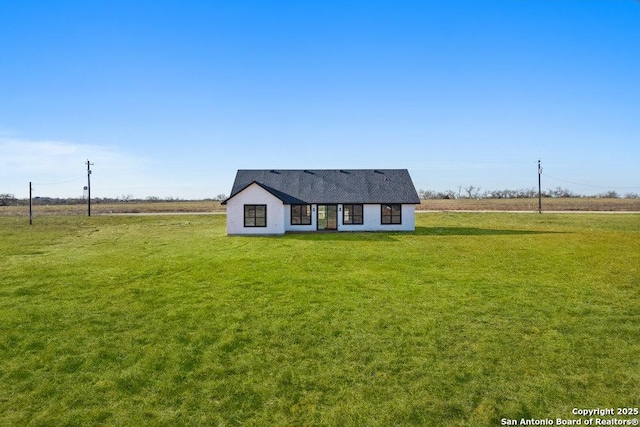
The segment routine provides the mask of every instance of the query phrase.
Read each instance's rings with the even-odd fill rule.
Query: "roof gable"
[[[229,200],[253,183],[257,184],[287,204],[336,203],[407,203],[416,204],[420,201],[407,169],[357,169],[355,170],[238,170]]]

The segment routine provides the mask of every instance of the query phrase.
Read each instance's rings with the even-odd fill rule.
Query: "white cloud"
[[[30,141],[0,138],[0,151],[3,155],[0,159],[0,165],[3,174],[23,174],[28,173],[40,176],[53,175],[57,177],[74,175],[76,164],[78,172],[82,171],[81,165],[90,156],[105,158],[113,158],[115,151],[106,147],[95,146],[53,141]]]
[[[10,193],[19,198],[28,198],[29,182],[33,182],[34,196],[63,197],[81,197],[87,181],[87,160],[93,163],[91,181],[92,197],[120,197],[125,195],[140,198],[151,196],[191,199],[205,198],[228,192],[229,182],[226,171],[197,170],[178,164],[171,160],[166,161],[152,157],[155,153],[141,156],[127,151],[117,146],[93,145],[61,141],[36,141],[0,136],[0,193]]]
[[[76,197],[82,194],[82,189],[86,182],[87,172],[86,161],[91,160],[96,176],[96,185],[103,188],[105,192],[104,197],[112,197],[133,192],[125,192],[136,180],[144,181],[150,178],[141,165],[148,164],[148,160],[138,159],[116,147],[73,143],[61,141],[32,141],[13,138],[0,138],[0,192],[16,194],[17,197],[24,197],[28,190],[28,183],[32,181],[36,194],[57,197]]]

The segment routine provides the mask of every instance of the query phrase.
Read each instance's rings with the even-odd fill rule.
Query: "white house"
[[[420,201],[408,171],[404,169],[359,170],[238,170],[229,199],[222,203],[227,206],[227,234],[232,235],[281,235],[287,232],[304,231],[415,231],[415,207]]]

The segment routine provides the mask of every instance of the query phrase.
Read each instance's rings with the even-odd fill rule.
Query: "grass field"
[[[224,216],[43,216],[30,227],[24,217],[0,216],[0,426],[130,425],[251,425],[357,425],[498,426],[503,418],[573,418],[572,408],[640,407],[640,215],[461,213],[418,213],[416,233],[359,233],[293,234],[280,237],[226,237]]]

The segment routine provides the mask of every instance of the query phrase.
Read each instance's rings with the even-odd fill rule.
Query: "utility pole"
[[[91,171],[90,166],[94,164],[89,162],[89,160],[86,161],[87,167],[87,173],[88,187],[87,185],[88,191],[88,199],[87,197],[88,203],[88,215],[90,218],[91,214],[91,196],[90,183],[90,179]]]
[[[29,182],[29,224],[32,225],[33,221],[32,201],[32,182]]]
[[[541,162],[539,158],[538,163],[538,211],[540,215],[542,212],[542,203],[541,184],[541,177],[542,171]]]

